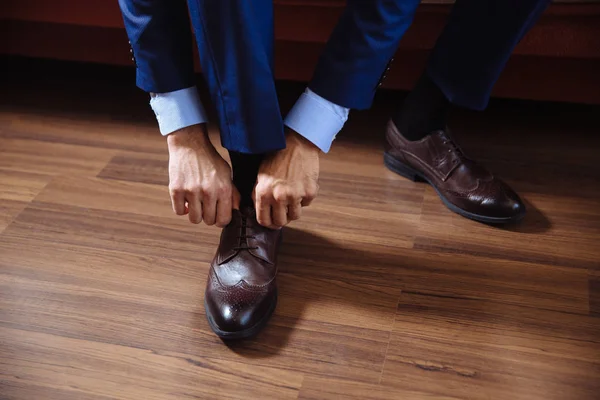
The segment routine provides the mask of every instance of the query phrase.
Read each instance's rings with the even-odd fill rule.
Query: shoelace
[[[466,157],[462,151],[451,138],[449,138],[447,134],[445,132],[441,132],[440,135],[443,141],[443,144],[451,146],[448,150],[449,153],[454,153],[457,157],[459,159],[454,159],[453,162],[455,164],[465,159]]]
[[[237,237],[239,240],[239,245],[235,247],[234,248],[235,251],[244,250],[254,250],[259,248],[256,246],[248,246],[247,241],[248,237],[253,239],[256,237],[252,235],[247,235],[246,232],[247,227],[246,216],[242,215],[242,221],[241,234]]]

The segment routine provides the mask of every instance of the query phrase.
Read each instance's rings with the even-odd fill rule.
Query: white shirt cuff
[[[337,134],[342,128],[348,118],[350,109],[338,105],[331,102],[318,95],[307,88],[295,104],[284,120],[284,124],[310,141],[320,149],[326,153],[330,150],[331,145]]]
[[[208,120],[205,110],[200,100],[197,88],[195,86],[167,93],[151,93],[151,97],[150,104],[156,116],[159,125],[160,133],[165,136],[177,130],[193,125],[207,122]]]

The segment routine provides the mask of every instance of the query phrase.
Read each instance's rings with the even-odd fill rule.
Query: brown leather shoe
[[[468,159],[445,131],[434,132],[419,141],[410,141],[404,138],[391,120],[387,126],[386,136],[388,147],[384,156],[384,163],[391,170],[413,181],[422,180],[432,185],[446,206],[462,216],[485,223],[505,223],[519,221],[525,214],[525,207],[517,194],[503,182],[473,160]]]
[[[276,275],[277,271],[276,259],[281,237],[281,230],[271,230],[258,224],[254,210],[249,208],[240,211],[233,210],[232,222],[223,229],[218,249],[210,268],[205,295],[205,310],[211,328],[221,339],[241,339],[250,337],[256,334],[265,326],[275,309],[277,301]]]

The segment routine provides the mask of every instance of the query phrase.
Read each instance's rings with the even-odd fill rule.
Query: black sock
[[[263,156],[262,154],[248,154],[230,151],[229,152],[233,173],[233,181],[241,196],[241,206],[253,206],[252,194],[257,178],[258,172]]]
[[[450,106],[449,102],[443,93],[434,82],[430,79],[426,73],[423,73],[413,90],[409,93],[400,109],[392,118],[394,123],[404,137],[409,140],[414,141],[419,140],[436,130],[443,130],[446,125],[446,115]]]

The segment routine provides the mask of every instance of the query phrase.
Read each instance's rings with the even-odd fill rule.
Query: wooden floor
[[[329,155],[322,157],[321,195],[286,232],[280,258],[280,302],[270,325],[254,340],[227,346],[210,331],[204,315],[203,294],[208,267],[219,238],[219,229],[193,225],[172,214],[167,191],[167,153],[143,94],[132,87],[130,70],[115,73],[123,79],[113,79],[93,68],[79,76],[30,73],[35,65],[4,78],[0,107],[0,400],[335,399],[454,399],[599,400],[600,392],[600,108],[494,101],[486,113],[455,112],[451,125],[467,151],[503,177],[525,198],[530,211],[521,225],[502,229],[465,220],[445,208],[431,187],[410,182],[386,170],[382,164],[381,140],[384,122],[402,94],[382,93],[373,111],[355,114]],[[303,86],[282,84],[282,104],[285,109]]]

